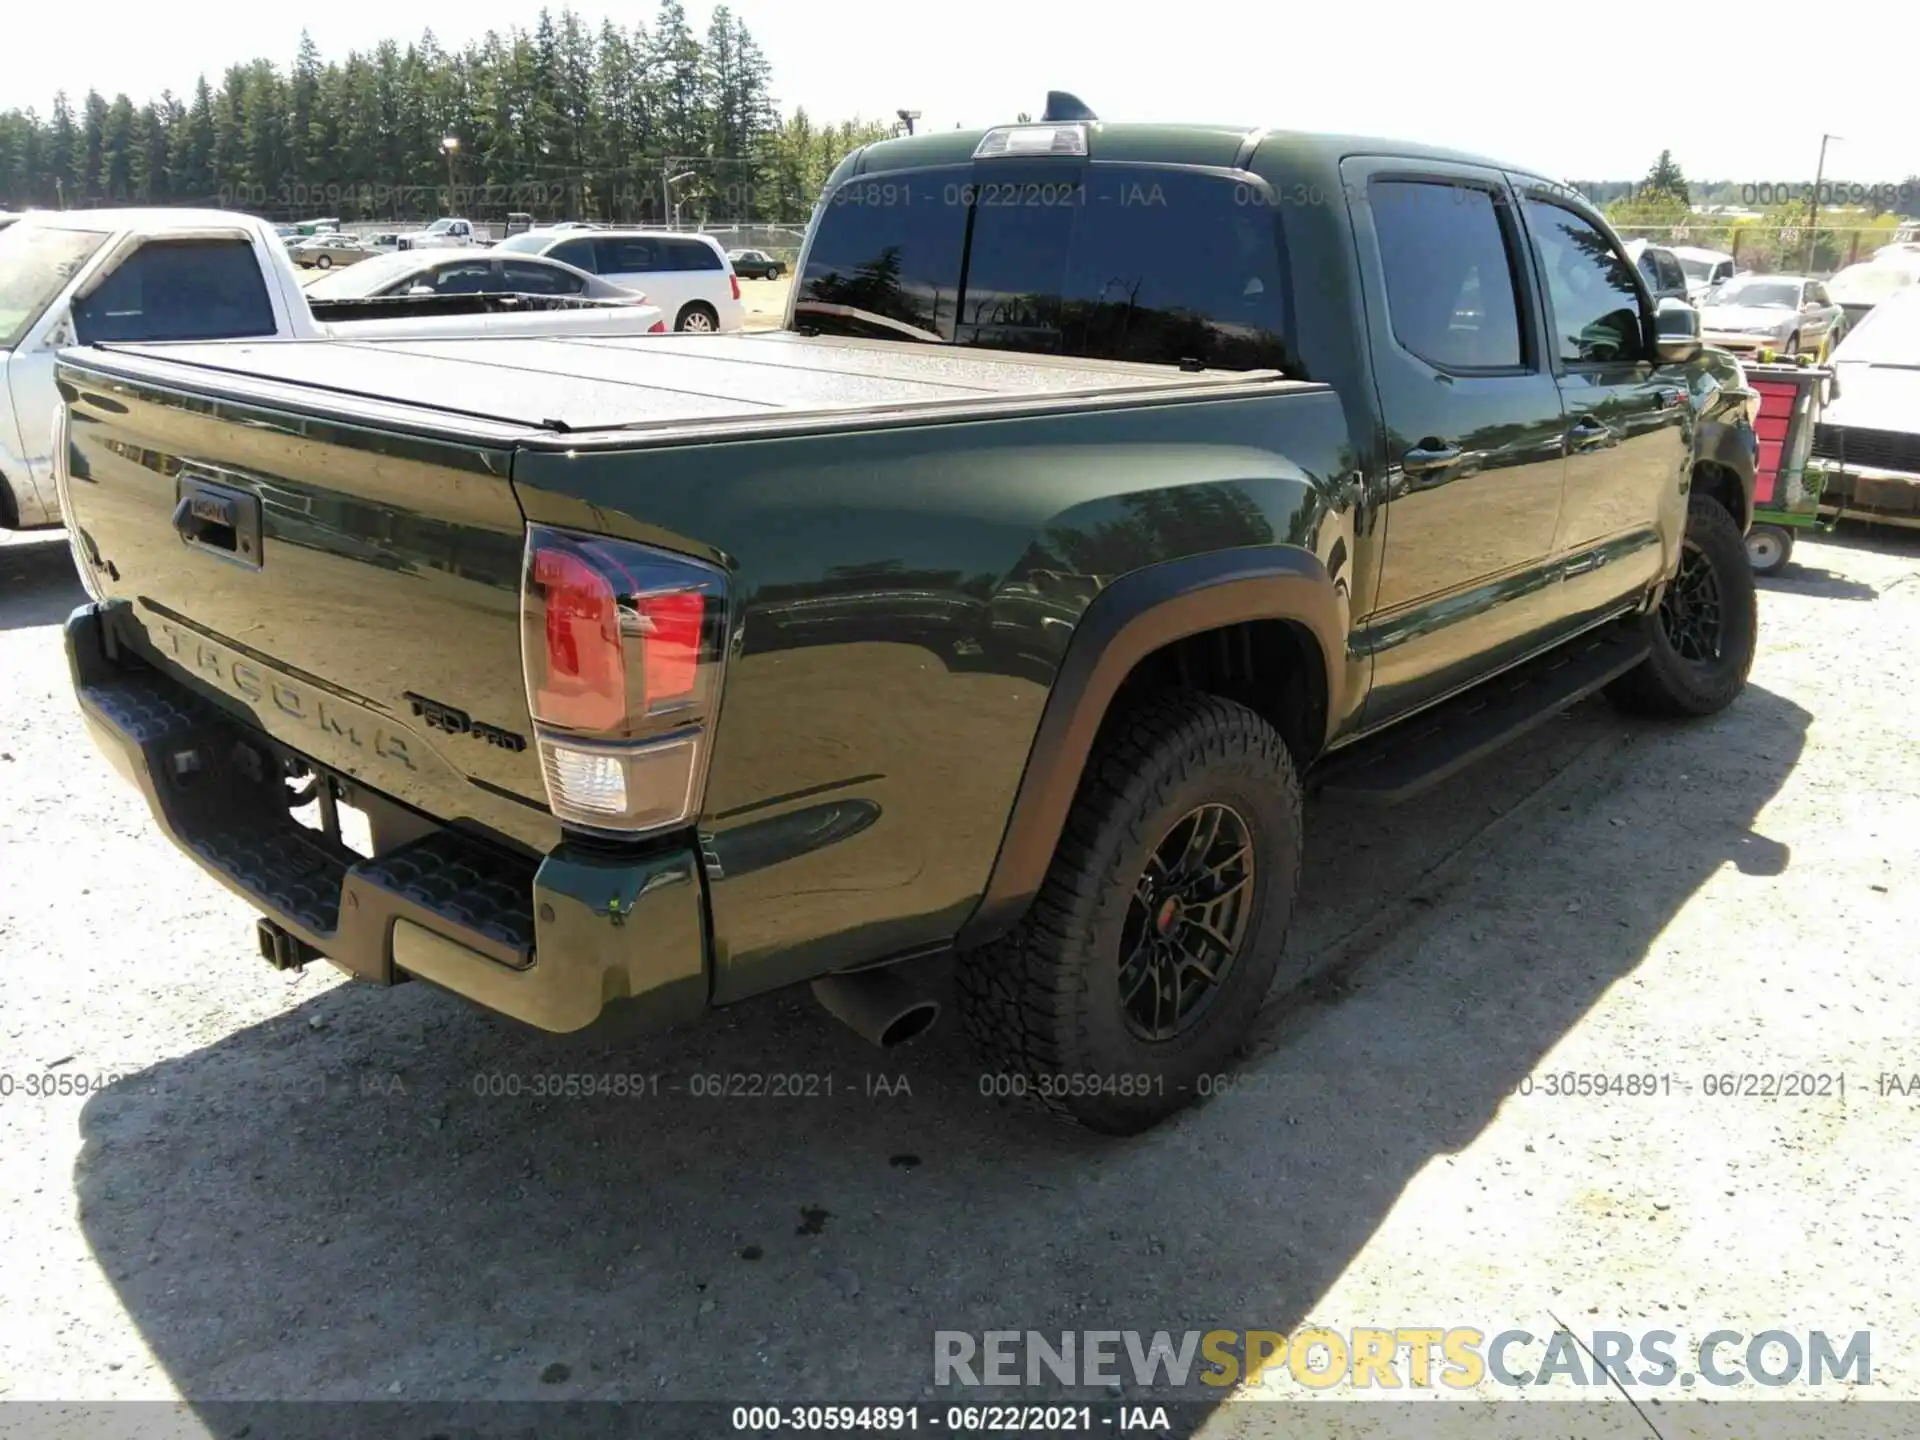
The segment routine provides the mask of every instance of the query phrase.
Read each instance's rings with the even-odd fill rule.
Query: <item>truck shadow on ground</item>
[[[331,988],[280,1016],[148,1069],[88,1101],[75,1179],[81,1223],[100,1265],[174,1386],[234,1434],[251,1401],[363,1398],[905,1401],[932,1397],[934,1331],[1290,1328],[1308,1315],[1426,1165],[1473,1142],[1520,1080],[1646,952],[1689,896],[1723,864],[1777,875],[1791,858],[1753,827],[1802,752],[1809,714],[1784,698],[1752,687],[1719,726],[1633,726],[1590,704],[1401,812],[1311,807],[1312,856],[1294,946],[1342,956],[1339,972],[1277,1005],[1240,1083],[1154,1133],[1124,1142],[1081,1134],[1008,1105],[964,1053],[951,1022],[900,1051],[872,1051],[798,994],[775,995],[668,1038],[542,1037],[427,989]],[[1504,875],[1497,905],[1450,898],[1476,873]],[[1040,1399],[1035,1393],[941,1391],[938,1399]],[[599,1093],[569,1098],[567,1076],[593,1077]]]
[[[56,531],[53,539],[18,542],[0,546],[0,594],[5,594],[6,604],[0,607],[0,632],[61,623],[74,608],[88,600],[76,571],[72,554],[62,534]]]

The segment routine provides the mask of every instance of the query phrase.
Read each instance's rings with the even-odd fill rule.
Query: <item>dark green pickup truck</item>
[[[262,911],[261,952],[283,968],[321,956],[374,983],[420,978],[552,1031],[586,1027],[612,1006],[666,1024],[803,980],[861,1034],[891,1044],[925,1027],[950,958],[964,1022],[1014,1089],[1105,1131],[1140,1130],[1194,1098],[1196,1077],[1228,1065],[1276,975],[1301,873],[1303,784],[1379,802],[1411,795],[1596,689],[1639,711],[1705,716],[1740,693],[1756,642],[1741,481],[1695,443],[1742,403],[1701,355],[1694,311],[1652,303],[1604,221],[1542,176],[1410,145],[1228,128],[1102,125],[1062,101],[1042,123],[882,142],[843,163],[813,219],[785,332],[610,341],[232,342],[67,351],[56,472],[80,570],[94,598],[68,624],[74,679],[87,723],[175,841]]]

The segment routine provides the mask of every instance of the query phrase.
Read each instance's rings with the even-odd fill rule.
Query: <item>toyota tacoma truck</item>
[[[609,302],[548,295],[475,294],[310,302],[276,228],[253,216],[223,211],[150,208],[31,213],[0,236],[0,529],[28,529],[59,525],[48,449],[58,398],[52,371],[57,350],[75,342],[236,338],[312,339],[533,334],[616,335],[666,330],[665,319],[636,292],[627,302]]]
[[[1009,1090],[1110,1134],[1143,1130],[1197,1097],[1199,1077],[1231,1065],[1265,993],[1301,978],[1282,948],[1301,882],[1303,787],[1377,804],[1406,800],[1590,693],[1657,716],[1711,716],[1741,693],[1755,649],[1756,613],[1740,486],[1695,453],[1703,418],[1735,387],[1701,383],[1697,312],[1651,299],[1605,220],[1567,188],[1523,169],[1412,144],[1226,127],[1102,124],[1061,102],[1040,122],[878,142],[839,167],[811,223],[785,331],[622,341],[525,340],[77,346],[61,355],[57,478],[89,601],[66,626],[83,718],[172,840],[260,911],[260,951],[280,968],[321,958],[376,985],[420,979],[552,1032],[625,1016],[664,1027],[802,981],[859,1034],[892,1045],[930,1024],[945,993]]]

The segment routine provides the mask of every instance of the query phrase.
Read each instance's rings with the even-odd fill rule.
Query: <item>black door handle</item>
[[[1401,465],[1404,472],[1410,476],[1423,476],[1451,465],[1460,459],[1462,452],[1457,445],[1424,444],[1408,449],[1403,455]]]

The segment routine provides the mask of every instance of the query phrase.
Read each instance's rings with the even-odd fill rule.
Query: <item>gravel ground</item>
[[[248,909],[172,849],[80,730],[59,645],[59,619],[82,598],[60,542],[0,547],[0,1072],[15,1079],[0,1118],[0,1399],[742,1398],[903,1399],[932,1395],[932,1331],[1412,1326],[1600,1329],[1872,1331],[1872,1385],[1719,1390],[1714,1399],[1917,1398],[1920,1099],[1883,1093],[1882,1075],[1920,1073],[1920,1001],[1911,964],[1920,920],[1919,543],[1856,533],[1810,543],[1762,594],[1763,647],[1748,692],[1714,723],[1648,726],[1588,704],[1405,811],[1309,807],[1308,899],[1290,941],[1294,963],[1323,977],[1270,1005],[1240,1086],[1150,1135],[1122,1143],[1085,1136],[986,1098],[950,1024],[899,1052],[871,1051],[797,994],[757,1001],[669,1038],[542,1037],[416,984],[386,993],[345,983],[324,965],[284,978],[257,960]],[[627,1099],[483,1098],[487,1077],[563,1072],[654,1074],[659,1091]],[[831,1099],[697,1099],[700,1077],[725,1071],[831,1076]],[[1846,1093],[1799,1099],[1709,1096],[1706,1076],[1784,1073],[1844,1076]],[[1570,1070],[1662,1076],[1652,1096],[1553,1096],[1545,1077]],[[26,1076],[130,1077],[91,1096],[29,1097]],[[1714,1412],[1668,1390],[1659,1428]],[[1228,1406],[1205,1432],[1243,1434],[1254,1411]],[[1348,1433],[1324,1406],[1314,1433]]]

